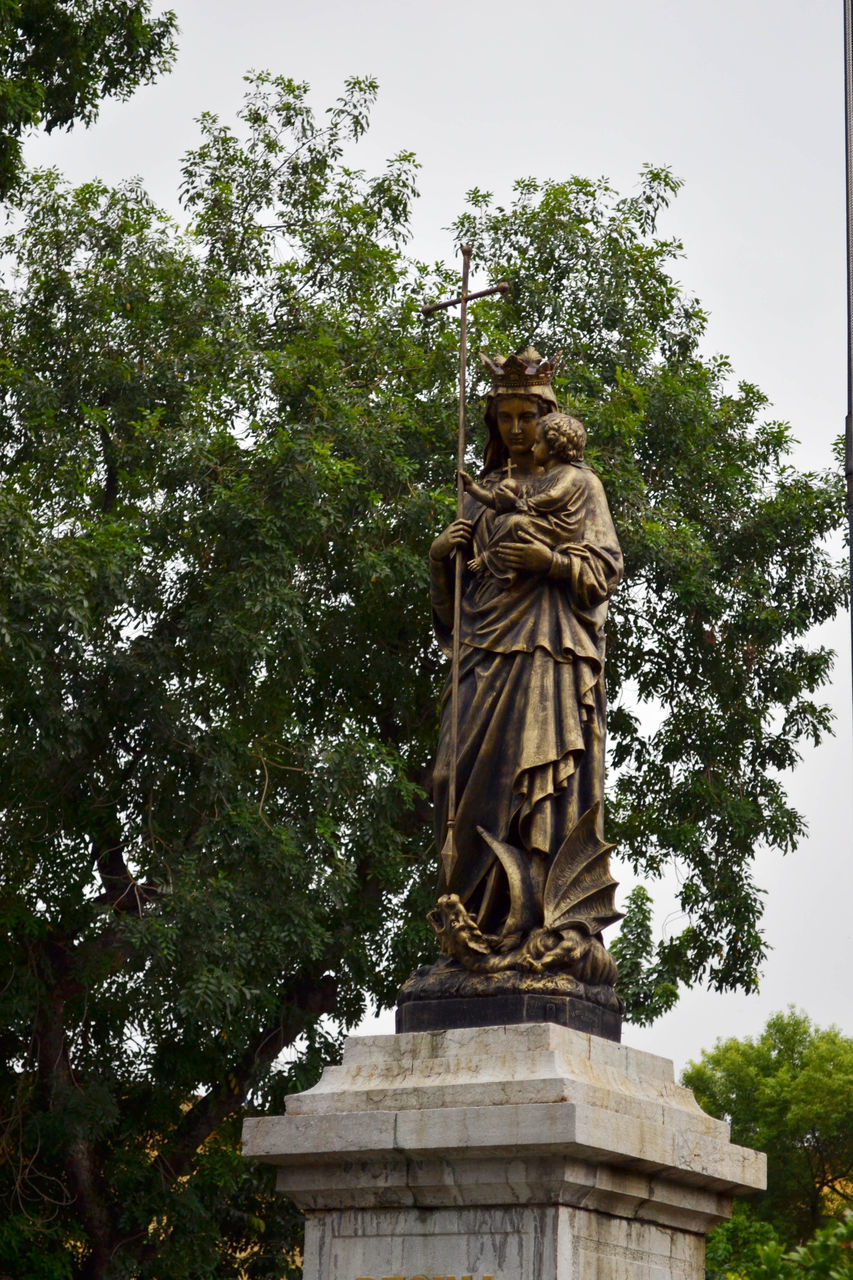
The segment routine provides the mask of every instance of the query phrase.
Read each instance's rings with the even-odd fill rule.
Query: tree
[[[628,1018],[633,1024],[644,1025],[653,1022],[677,1003],[679,996],[679,973],[670,971],[667,955],[656,956],[653,929],[653,900],[643,885],[636,885],[625,901],[625,913],[618,934],[610,948],[618,966],[617,990],[625,1005]]]
[[[36,1277],[69,1251],[68,1274],[233,1275],[234,1259],[282,1209],[236,1208],[246,1175],[234,1150],[245,1095],[276,1100],[333,1050],[318,1017],[351,1024],[364,1010],[364,990],[388,997],[387,931],[412,876],[415,789],[404,754],[429,737],[434,708],[422,687],[436,666],[418,597],[426,571],[412,548],[437,521],[433,498],[410,484],[439,474],[449,433],[434,410],[440,445],[407,392],[406,362],[429,369],[430,355],[410,344],[397,250],[413,178],[407,156],[370,181],[341,167],[340,147],[361,129],[373,86],[356,83],[320,130],[298,85],[261,86],[247,107],[248,150],[208,119],[205,144],[187,164],[187,197],[197,229],[182,237],[136,188],[65,190],[53,173],[33,178],[21,195],[22,226],[6,242],[20,276],[3,298],[3,649],[4,925],[17,980],[4,990],[6,1139],[21,1161],[2,1165],[15,1208],[5,1245],[21,1270]],[[296,250],[283,266],[275,261],[280,236],[251,220],[273,203]],[[299,1043],[301,1062],[269,1080],[270,1063]],[[261,1276],[278,1238],[268,1225]]]
[[[770,1224],[782,1246],[804,1245],[815,1232],[853,1203],[853,1041],[834,1028],[817,1030],[805,1015],[792,1011],[772,1015],[760,1037],[723,1040],[684,1071],[683,1082],[692,1089],[703,1109],[730,1122],[733,1142],[766,1151],[768,1159],[768,1188],[748,1206],[747,1217]]]
[[[443,668],[430,638],[426,584],[427,544],[451,513],[457,336],[452,317],[421,321],[420,302],[457,287],[455,273],[409,261],[404,252],[416,164],[404,154],[373,178],[353,167],[348,152],[365,128],[375,85],[355,80],[321,123],[309,109],[306,86],[260,76],[251,84],[238,135],[211,116],[183,171],[188,230],[180,231],[135,186],[68,189],[54,172],[23,183],[3,247],[8,271],[1,299],[0,520],[0,826],[5,850],[0,909],[12,979],[0,992],[4,1132],[0,1179],[12,1209],[0,1235],[0,1266],[33,1277],[279,1277],[292,1263],[296,1224],[262,1172],[243,1167],[235,1145],[243,1105],[281,1110],[285,1092],[309,1084],[370,1000],[387,1003],[414,963],[433,954],[426,922],[435,869],[427,795]],[[667,275],[677,245],[655,237],[655,218],[676,185],[666,172],[648,171],[638,196],[622,201],[604,183],[520,184],[514,207],[497,210],[477,191],[457,233],[475,232],[483,266],[513,280],[513,299],[472,308],[475,340],[504,351],[532,338],[553,351],[570,334],[563,389],[585,415],[627,554],[629,585],[615,614],[610,681],[658,704],[660,728],[649,735],[623,695],[613,699],[614,834],[651,876],[675,853],[683,860],[690,930],[651,963],[674,984],[707,976],[721,988],[752,985],[763,952],[747,850],[759,836],[787,848],[800,830],[774,774],[828,724],[814,697],[831,660],[802,637],[843,601],[843,582],[819,544],[843,513],[838,477],[790,472],[787,428],[759,424],[760,394],[727,388],[725,365],[700,360],[703,315]],[[648,988],[644,930],[637,929],[635,987]]]
[[[740,1213],[729,1223],[716,1228],[709,1240],[706,1273],[710,1280],[836,1280],[849,1280],[853,1275],[853,1214],[848,1213],[818,1229],[803,1245],[788,1249],[778,1240],[770,1224],[754,1217],[747,1211]],[[734,1240],[738,1245],[734,1251],[724,1248]],[[733,1228],[728,1237],[723,1236],[724,1228]]]
[[[785,1252],[778,1244],[767,1245],[759,1251],[758,1264],[748,1274],[750,1280],[848,1280],[853,1274],[853,1215],[847,1213],[838,1221],[831,1222],[818,1229],[805,1244]],[[737,1280],[747,1280],[746,1276],[739,1275]]]
[[[27,131],[40,124],[48,133],[58,128],[70,128],[77,120],[87,124],[95,120],[103,97],[128,98],[134,90],[171,66],[175,51],[176,18],[171,10],[152,20],[147,0],[7,0],[0,11],[0,198],[7,195],[22,170],[21,140]]]

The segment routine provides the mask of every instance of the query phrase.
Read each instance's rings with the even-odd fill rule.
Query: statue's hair
[[[582,460],[587,440],[587,434],[582,422],[568,414],[560,412],[551,412],[541,418],[539,424],[550,454],[557,457],[560,461],[565,463]]]

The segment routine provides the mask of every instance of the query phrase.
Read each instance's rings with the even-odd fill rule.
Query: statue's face
[[[533,397],[519,395],[501,397],[497,400],[494,411],[495,419],[500,436],[511,457],[518,458],[532,452],[540,413],[539,402]]]

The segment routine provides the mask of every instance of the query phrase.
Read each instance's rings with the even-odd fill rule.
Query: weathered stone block
[[[731,1212],[731,1196],[764,1186],[764,1156],[730,1144],[727,1126],[703,1113],[690,1092],[675,1083],[671,1062],[555,1024],[531,1024],[349,1039],[341,1066],[328,1068],[316,1087],[288,1100],[286,1116],[246,1120],[243,1153],[279,1165],[278,1187],[307,1212],[305,1280],[462,1280],[631,1280],[702,1280],[705,1232]]]

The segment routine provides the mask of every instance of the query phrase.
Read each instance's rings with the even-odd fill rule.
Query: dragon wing
[[[497,857],[506,872],[510,897],[510,910],[502,931],[504,938],[519,932],[526,933],[538,924],[535,892],[530,873],[529,856],[523,851],[494,837],[479,825],[478,832]]]
[[[544,893],[544,927],[558,931],[575,927],[589,934],[595,934],[624,916],[615,908],[614,891],[617,883],[610,874],[609,853],[615,846],[604,841],[597,831],[599,804],[595,804],[581,817],[560,848],[549,871]]]

